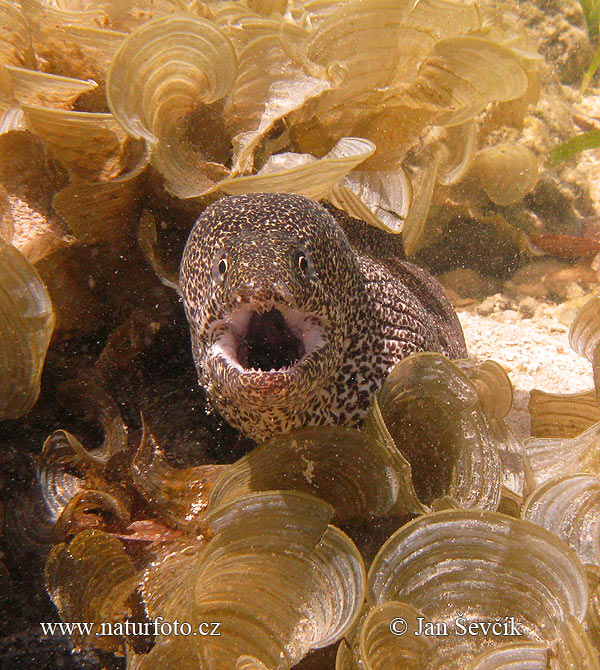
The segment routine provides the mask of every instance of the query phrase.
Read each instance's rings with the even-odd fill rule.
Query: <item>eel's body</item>
[[[213,404],[232,425],[257,441],[307,425],[354,424],[364,417],[370,400],[394,365],[406,356],[417,351],[438,351],[454,359],[467,355],[459,321],[441,286],[432,276],[401,258],[395,238],[353,219],[343,213],[300,196],[284,194],[254,194],[221,199],[204,211],[190,234],[182,259],[180,279],[185,309],[191,331],[193,355],[200,380]]]

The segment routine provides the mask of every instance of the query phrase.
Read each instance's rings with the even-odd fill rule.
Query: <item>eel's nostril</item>
[[[270,308],[270,306],[280,304],[291,308],[294,302],[292,293],[288,286],[283,282],[276,282],[265,280],[257,280],[255,281],[250,281],[235,287],[230,294],[231,303],[235,305],[239,305],[243,303],[247,303],[258,309],[262,306]]]

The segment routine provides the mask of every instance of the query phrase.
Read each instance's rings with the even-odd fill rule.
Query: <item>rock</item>
[[[533,297],[529,296],[520,301],[518,307],[520,313],[526,318],[532,318],[535,314],[538,303]]]
[[[575,299],[592,292],[599,282],[596,272],[590,268],[588,263],[571,264],[548,258],[533,261],[516,272],[511,279],[504,284],[504,290],[515,297],[526,296],[539,299],[550,299],[556,302]]]
[[[481,316],[488,316],[493,313],[502,312],[510,308],[512,304],[508,298],[499,293],[488,297],[477,307],[476,312]]]
[[[467,269],[460,268],[449,271],[438,277],[444,288],[456,294],[462,298],[482,298],[498,292],[501,287],[501,281],[496,278],[490,277],[485,277],[481,275],[473,269]]]
[[[596,273],[586,266],[581,265],[563,267],[551,273],[546,278],[546,285],[555,299],[560,302],[581,297],[593,290],[598,283],[598,279]]]
[[[510,280],[504,283],[504,291],[509,294],[516,297],[523,296],[530,296],[537,299],[548,299],[550,295],[549,291],[543,283],[539,282],[531,284],[518,284]]]
[[[518,270],[512,275],[511,280],[515,285],[532,285],[540,282],[544,283],[550,274],[571,266],[554,258],[541,258],[532,261]]]
[[[529,34],[534,36],[538,49],[551,65],[563,84],[573,84],[577,82],[593,57],[593,49],[588,36],[582,10],[577,0],[535,0],[527,3],[515,3],[515,8],[521,16]]]

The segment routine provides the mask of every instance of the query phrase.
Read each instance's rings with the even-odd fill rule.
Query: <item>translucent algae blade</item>
[[[187,659],[195,659],[208,667],[234,667],[252,657],[267,667],[290,668],[312,649],[327,645],[339,639],[353,622],[364,599],[364,567],[357,549],[344,533],[328,524],[334,509],[317,498],[298,493],[272,491],[244,496],[209,513],[203,523],[205,536],[212,538],[201,548],[191,547],[151,566],[145,575],[144,596],[153,616],[176,616],[179,620],[191,621],[196,631],[200,623],[207,621],[221,622],[220,636],[175,638],[164,644],[160,641],[149,655],[132,658],[129,667],[146,670],[163,667],[162,662],[176,654]],[[177,575],[175,589],[164,594],[164,582],[175,570]],[[186,660],[182,667],[198,667]]]
[[[37,271],[19,251],[0,239],[0,419],[17,418],[29,410],[35,403],[39,394],[41,374],[47,350],[54,327],[55,319],[49,296]]]
[[[199,131],[210,118],[203,115],[208,106],[222,99],[229,91],[235,80],[237,69],[236,53],[228,37],[210,20],[190,17],[165,17],[144,23],[123,42],[115,55],[107,80],[107,98],[114,117],[132,137],[145,140],[153,149],[153,163],[165,178],[172,193],[181,198],[196,196],[212,190],[216,183],[230,173],[223,165],[230,150],[230,138],[215,132],[204,146],[204,135]]]

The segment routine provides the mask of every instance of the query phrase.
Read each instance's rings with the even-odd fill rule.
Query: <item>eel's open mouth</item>
[[[254,372],[258,371],[273,373],[288,371],[325,343],[319,319],[313,315],[279,305],[265,306],[264,311],[259,311],[247,304],[243,304],[213,326],[214,337],[211,354],[220,358],[241,372]]]

